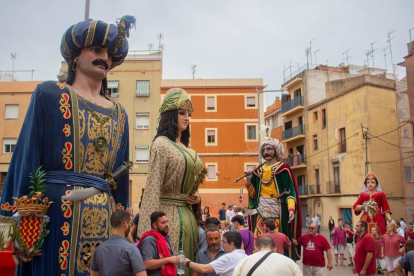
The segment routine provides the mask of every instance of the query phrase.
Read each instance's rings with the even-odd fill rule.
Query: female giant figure
[[[187,258],[194,261],[198,246],[198,229],[197,222],[200,218],[201,209],[200,205],[201,199],[197,191],[193,194],[196,177],[202,169],[202,162],[195,151],[189,147],[189,141],[190,135],[189,122],[193,109],[192,104],[187,95],[185,89],[173,88],[168,90],[160,109],[160,119],[155,138],[151,147],[147,181],[140,212],[140,221],[137,234],[141,236],[145,231],[150,230],[150,214],[156,211],[164,211],[169,222],[169,236],[175,255],[182,247]],[[185,275],[191,275],[187,267]]]
[[[391,211],[387,201],[386,195],[381,189],[379,181],[376,175],[372,171],[366,175],[362,192],[353,207],[356,216],[362,214],[360,221],[365,221],[369,224],[369,229],[378,226],[382,235],[386,234],[386,220],[391,222]]]

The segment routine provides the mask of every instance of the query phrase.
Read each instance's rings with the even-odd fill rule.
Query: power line
[[[392,143],[389,142],[377,137],[368,137],[369,139],[374,138],[379,140],[390,145],[403,149],[412,148],[410,147],[402,147],[398,145],[396,145]],[[367,132],[365,133],[372,136],[372,134],[371,134]]]
[[[401,161],[409,159],[411,159],[412,156],[410,156],[405,158],[394,160],[384,161],[374,162],[369,163],[371,164],[378,164],[389,163]]]
[[[395,129],[379,135],[375,136],[372,136],[374,135],[367,133],[373,137],[369,137],[371,138],[377,138],[388,134],[395,131],[408,124],[409,123],[411,123],[411,121],[409,121],[404,124],[400,126]]]
[[[329,147],[314,154],[306,157],[306,159],[310,158],[311,157],[326,151],[340,144],[342,144],[349,139],[354,137],[358,135],[359,134],[358,132],[353,135],[345,139],[345,140],[335,144],[330,147]]]

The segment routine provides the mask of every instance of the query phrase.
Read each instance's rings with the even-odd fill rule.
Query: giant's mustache
[[[101,59],[97,59],[93,61],[92,64],[96,66],[101,65],[103,65],[107,71],[108,67],[109,69],[109,65],[103,60]]]

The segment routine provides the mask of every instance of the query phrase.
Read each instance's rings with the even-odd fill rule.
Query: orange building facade
[[[245,179],[235,184],[233,181],[258,163],[258,148],[259,140],[258,117],[258,104],[263,107],[262,93],[258,96],[256,88],[260,90],[264,88],[262,79],[202,79],[194,80],[161,80],[161,98],[163,98],[168,89],[176,87],[185,89],[190,97],[194,107],[194,112],[190,121],[191,147],[195,149],[202,160],[204,165],[209,171],[206,179],[199,190],[202,200],[202,207],[209,206],[211,216],[218,216],[218,211],[224,201],[225,205],[235,204],[242,207],[247,206],[247,189],[240,190],[244,187]],[[242,195],[242,203],[239,202],[239,195]],[[261,113],[261,123],[265,122]]]

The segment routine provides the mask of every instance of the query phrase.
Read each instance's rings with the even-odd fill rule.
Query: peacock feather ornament
[[[134,27],[136,27],[136,18],[130,15],[126,15],[122,17],[116,23],[118,27],[118,39],[114,49],[115,54],[119,48],[124,44],[126,40],[129,36],[129,31]]]

